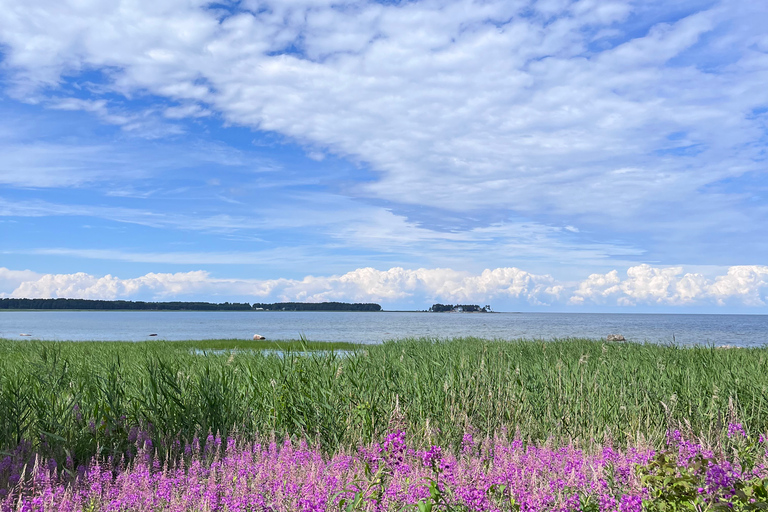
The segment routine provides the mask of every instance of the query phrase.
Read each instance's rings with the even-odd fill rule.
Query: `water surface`
[[[237,312],[67,311],[1,311],[0,316],[0,337],[18,339],[134,341],[155,339],[166,340],[210,339],[250,339],[255,332],[272,339],[298,339],[301,334],[314,341],[330,341],[368,343],[378,343],[385,340],[412,336],[441,338],[465,336],[508,339],[525,338],[548,339],[574,337],[602,338],[612,333],[620,333],[629,340],[665,343],[749,346],[758,346],[768,343],[768,315],[594,314],[568,313],[495,313],[483,314],[399,312]],[[19,337],[21,333],[31,333],[32,337]]]

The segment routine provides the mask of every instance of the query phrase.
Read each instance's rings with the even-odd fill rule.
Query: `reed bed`
[[[132,455],[139,434],[152,440],[160,458],[180,452],[197,436],[205,439],[208,433],[250,441],[270,436],[305,440],[328,454],[383,439],[390,432],[403,429],[415,446],[437,445],[456,450],[467,432],[482,438],[504,432],[533,444],[547,441],[575,446],[661,446],[670,430],[679,429],[688,437],[711,447],[725,443],[728,423],[740,423],[749,435],[768,432],[768,349],[689,348],[576,339],[549,341],[507,341],[464,338],[451,340],[405,339],[377,345],[324,351],[315,346],[274,343],[272,352],[248,348],[207,350],[189,342],[111,343],[0,341],[0,450],[8,453],[25,445],[31,453],[76,465],[98,457]]]

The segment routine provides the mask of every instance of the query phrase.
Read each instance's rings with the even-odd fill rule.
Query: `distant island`
[[[141,301],[70,299],[66,298],[46,299],[4,298],[0,300],[0,310],[137,310],[160,311],[381,311],[381,305],[372,303],[351,303],[333,302],[311,303],[288,302],[278,303],[232,303],[184,302],[180,301],[168,302],[145,302]]]
[[[464,304],[450,305],[441,304],[433,304],[428,311],[431,312],[473,312],[486,313],[491,312],[491,305],[486,305],[482,307],[478,305],[468,305]]]

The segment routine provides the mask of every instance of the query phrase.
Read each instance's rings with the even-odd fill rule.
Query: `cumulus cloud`
[[[37,280],[41,277],[41,274],[28,270],[11,270],[4,267],[0,267],[0,292],[7,290],[13,290],[18,288],[22,283],[29,282],[33,282]]]
[[[485,271],[479,275],[447,269],[421,269],[411,270],[397,268],[381,271],[371,268],[362,268],[344,274],[326,277],[307,276],[300,280],[281,279],[265,280],[231,279],[215,278],[203,270],[183,273],[151,273],[135,278],[123,279],[110,275],[99,277],[85,273],[30,275],[13,290],[1,295],[12,297],[49,298],[126,299],[141,296],[158,300],[195,296],[248,296],[256,300],[269,298],[274,300],[318,302],[327,301],[379,301],[392,303],[402,299],[415,296],[454,302],[486,300],[496,297],[519,299],[534,304],[540,304],[557,297],[561,290],[550,276],[535,275],[515,268],[503,268]],[[19,272],[17,280],[25,276]]]
[[[710,285],[708,289],[710,294],[715,297],[719,304],[723,304],[728,300],[734,298],[738,299],[749,305],[764,306],[768,297],[768,266],[736,266],[730,268],[726,275],[717,277],[714,283]]]
[[[726,275],[717,276],[713,281],[698,273],[683,273],[683,267],[657,268],[644,264],[628,268],[627,277],[623,280],[616,270],[603,274],[593,274],[580,283],[569,300],[570,304],[584,304],[590,302],[600,304],[636,305],[641,304],[674,305],[687,305],[706,302],[713,302],[721,306],[731,301],[750,306],[764,306],[768,289],[768,267],[755,265],[730,267]]]
[[[252,301],[295,301],[314,302],[331,301],[378,302],[391,305],[410,301],[460,303],[485,303],[497,301],[507,304],[524,304],[535,306],[600,304],[614,306],[642,304],[659,305],[723,305],[731,303],[747,306],[764,306],[768,297],[768,266],[747,266],[731,267],[726,274],[710,280],[697,273],[684,273],[681,267],[657,268],[645,265],[628,268],[624,280],[617,271],[592,275],[580,283],[561,282],[548,275],[536,275],[514,267],[487,269],[477,274],[445,268],[406,269],[397,267],[382,271],[372,268],[360,268],[344,274],[328,276],[307,276],[302,279],[273,279],[269,280],[216,278],[204,271],[172,273],[150,273],[139,277],[123,279],[110,275],[99,277],[84,273],[39,275],[31,272],[0,269],[0,282],[6,291],[0,295],[6,297],[51,298],[60,297],[97,299],[196,300],[230,300],[235,296]]]
[[[245,294],[295,298],[350,297],[441,297],[446,301],[494,294],[532,303],[676,304],[765,302],[763,267],[735,267],[715,278],[668,267],[632,266],[637,261],[681,261],[726,265],[748,253],[761,262],[767,253],[764,165],[768,95],[768,42],[764,27],[768,4],[749,0],[670,2],[630,0],[579,1],[487,0],[380,2],[361,0],[257,0],[220,4],[201,0],[113,1],[37,0],[33,8],[26,2],[0,0],[3,92],[18,101],[56,110],[55,116],[90,115],[105,128],[162,137],[210,118],[211,127],[242,126],[304,147],[308,156],[324,162],[295,175],[280,172],[286,182],[302,182],[315,198],[332,189],[324,209],[305,207],[301,197],[269,194],[279,183],[236,183],[222,174],[216,187],[244,193],[223,199],[252,208],[207,208],[195,193],[188,196],[195,208],[158,212],[123,201],[85,207],[20,196],[0,202],[0,216],[91,216],[161,229],[192,230],[226,236],[262,236],[274,247],[283,245],[281,235],[341,256],[362,255],[354,266],[312,267],[322,274],[367,265],[429,267],[433,270],[372,271],[370,276],[308,278],[296,281],[225,281]],[[27,121],[28,139],[15,136],[19,122],[0,120],[0,184],[15,192],[24,187],[76,188],[99,182],[109,184],[111,198],[146,197],[153,192],[135,189],[148,176],[180,174],[198,164],[206,182],[216,171],[205,162],[248,169],[260,167],[247,156],[180,143],[173,152],[166,141],[121,146],[112,140],[81,145],[39,134],[36,120]],[[159,293],[166,286],[83,275],[68,284],[53,281],[39,290],[87,290],[92,294]],[[629,267],[628,272],[597,273],[576,284],[546,277],[548,271],[589,273]],[[127,260],[162,261],[173,249],[152,254],[123,255]],[[359,173],[330,170],[339,156],[358,165]],[[200,277],[201,289],[219,290],[216,278]],[[200,253],[192,257],[208,265],[210,255]],[[509,268],[510,261],[533,272]],[[447,269],[468,267],[470,275]]]
[[[397,268],[381,271],[371,268],[363,268],[339,276],[327,277],[308,277],[300,281],[283,282],[281,298],[314,301],[345,300],[370,300],[393,302],[413,296],[454,302],[490,300],[494,298],[517,299],[534,304],[542,304],[557,297],[558,291],[552,278],[545,275],[535,275],[516,268],[502,268],[484,271],[479,275],[448,269],[420,269],[412,270]]]
[[[159,298],[172,296],[177,294],[192,293],[202,290],[209,285],[207,273],[201,271],[184,273],[168,274],[160,274],[150,273],[138,278],[128,279],[120,279],[111,275],[98,277],[82,272],[70,274],[48,274],[41,276],[37,279],[23,282],[9,295],[13,297],[50,298],[116,299],[133,296],[143,291],[148,292]]]

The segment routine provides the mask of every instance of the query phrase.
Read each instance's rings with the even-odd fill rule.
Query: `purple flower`
[[[24,485],[17,485],[24,463],[33,452],[15,450],[0,461],[0,478],[6,489],[0,495],[0,510],[57,510],[74,512],[89,504],[101,511],[142,510],[196,511],[201,509],[235,512],[291,510],[313,512],[341,509],[340,500],[349,500],[362,490],[360,509],[381,511],[411,509],[421,500],[430,499],[430,485],[436,485],[447,508],[475,511],[506,510],[511,501],[527,512],[571,512],[586,508],[587,502],[605,512],[641,512],[649,491],[643,488],[636,466],[648,466],[656,452],[645,448],[616,449],[608,446],[587,452],[572,444],[557,447],[528,445],[518,438],[509,442],[505,436],[486,437],[478,447],[468,435],[457,452],[435,445],[422,452],[406,447],[406,433],[399,431],[387,435],[381,442],[358,448],[357,452],[328,454],[300,439],[281,443],[248,443],[246,439],[228,438],[224,449],[216,449],[216,435],[207,443],[215,453],[200,453],[198,439],[184,446],[184,459],[159,458],[143,451],[129,462],[106,459],[95,460],[77,470],[73,484],[68,473],[49,470],[56,465],[40,458],[37,471],[26,472]],[[730,499],[739,476],[739,461],[712,455],[712,462],[702,468],[703,483],[698,493],[724,500]],[[707,452],[699,445],[678,437],[679,452],[678,465],[699,459]],[[160,438],[161,445],[178,454],[176,440]],[[145,449],[152,447],[148,434],[139,435]],[[766,460],[761,460],[755,465],[765,472]]]
[[[729,423],[727,429],[727,436],[730,438],[737,435],[743,438],[748,437],[741,423]]]
[[[462,451],[466,454],[470,453],[474,448],[474,441],[473,437],[471,433],[464,433],[462,440]]]
[[[642,512],[642,498],[639,496],[635,496],[623,494],[620,501],[619,506],[619,512]]]
[[[433,445],[429,450],[425,451],[422,457],[423,462],[424,466],[436,468],[437,464],[442,458],[442,447]]]
[[[667,445],[674,446],[678,444],[682,441],[682,434],[679,430],[675,429],[667,432]]]

